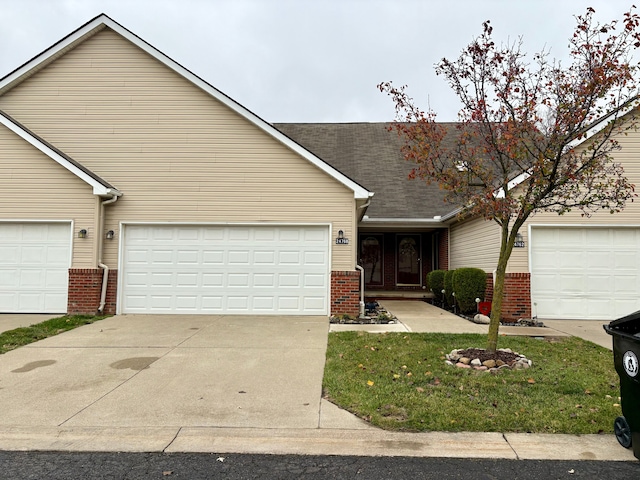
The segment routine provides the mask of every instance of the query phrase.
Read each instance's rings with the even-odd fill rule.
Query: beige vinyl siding
[[[107,229],[118,231],[119,222],[153,221],[162,222],[233,222],[332,223],[334,231],[342,229],[349,238],[356,238],[353,192],[240,116],[112,31],[106,28],[1,97],[0,107],[21,122],[118,188],[125,196],[106,209]],[[332,269],[337,270],[354,270],[356,249],[332,247]],[[111,267],[117,263],[117,242],[106,242],[104,259]]]
[[[450,257],[449,268],[454,269],[464,267],[472,267],[479,268],[491,273],[497,266],[500,243],[500,228],[495,222],[477,218],[451,226],[450,231]]]
[[[97,198],[92,193],[91,187],[31,145],[3,126],[0,126],[0,221],[13,220],[39,220],[74,221],[75,232],[85,227],[89,233],[88,238],[81,240],[74,236],[72,268],[96,268],[96,233],[97,229],[96,214]]]

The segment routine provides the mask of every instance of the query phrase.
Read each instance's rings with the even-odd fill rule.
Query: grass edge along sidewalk
[[[58,334],[106,318],[108,316],[65,315],[60,317],[54,318],[26,327],[21,327],[0,333],[0,355],[20,347]]]
[[[329,334],[323,389],[325,398],[378,427],[395,431],[511,432],[585,434],[612,433],[614,419],[621,414],[619,395],[619,378],[614,368],[611,351],[577,337],[543,340],[525,337],[501,337],[499,347],[510,348],[532,360],[534,366],[525,370],[502,370],[496,374],[452,367],[445,364],[444,355],[455,348],[484,347],[487,335],[469,334],[396,333],[336,332]]]

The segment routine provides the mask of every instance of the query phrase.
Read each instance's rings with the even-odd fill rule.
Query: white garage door
[[[531,279],[532,301],[538,305],[532,309],[540,318],[612,320],[640,309],[640,228],[577,228],[561,227],[555,228],[533,227],[531,243]]]
[[[65,313],[67,309],[68,275],[71,259],[71,223],[0,223],[0,312],[11,313]]]
[[[126,226],[122,282],[122,312],[127,313],[293,314],[323,315],[328,313],[329,227],[267,226]]]

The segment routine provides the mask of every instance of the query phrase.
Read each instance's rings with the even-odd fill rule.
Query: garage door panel
[[[602,269],[611,270],[613,262],[613,255],[608,251],[589,249],[585,256],[585,260],[584,265],[589,269]]]
[[[195,309],[197,313],[266,313],[327,314],[329,240],[327,227],[263,227],[203,226],[183,227],[127,226],[125,230],[125,249],[123,261],[123,312],[128,313],[144,313],[145,307],[149,311],[186,312]],[[189,289],[188,294],[196,300],[177,299],[182,289]],[[140,234],[137,230],[152,230],[152,235]],[[164,295],[175,297],[169,306]],[[170,237],[176,239],[172,244],[165,241]],[[171,236],[164,230],[176,230]],[[134,298],[135,302],[130,302],[129,297]],[[163,296],[155,297],[154,292]]]
[[[557,255],[557,261],[549,266],[555,266],[559,265],[563,267],[569,267],[582,264],[586,261],[585,255],[581,252],[564,252],[563,255]]]
[[[256,265],[275,266],[276,264],[275,258],[276,258],[276,251],[253,251],[253,264]]]
[[[224,252],[219,250],[204,250],[202,255],[204,265],[224,265]]]
[[[314,274],[304,274],[303,279],[303,283],[305,287],[313,287],[326,288],[326,277],[322,275]]]
[[[207,288],[208,287],[222,287],[224,283],[224,275],[220,273],[216,274],[217,273],[204,273],[202,276],[203,281],[202,282],[203,287]]]
[[[633,248],[637,245],[638,239],[638,233],[633,229],[619,229],[614,231],[611,240],[611,245],[618,247],[628,247]]]
[[[250,265],[250,254],[249,250],[230,250],[228,253],[228,265]]]
[[[267,287],[272,288],[276,286],[275,280],[276,276],[275,274],[255,274],[253,278],[254,282],[253,283],[254,287]]]
[[[300,265],[301,262],[300,253],[299,251],[280,251],[278,257],[280,265]]]
[[[270,243],[274,243],[276,240],[276,231],[272,229],[257,229],[254,234],[254,238],[256,241]]]
[[[279,232],[279,242],[298,242],[301,238],[300,231],[296,229],[284,229]]]
[[[636,271],[637,265],[640,264],[640,259],[637,252],[624,250],[625,251],[620,251],[612,252],[613,258],[613,266],[617,271],[621,270],[625,270]]]
[[[640,289],[640,284],[639,280],[640,276],[636,275],[625,275],[617,274],[614,279],[614,287],[615,291],[623,295],[639,295]]]
[[[239,274],[241,273],[229,273],[227,277],[228,285],[230,287],[250,287],[249,280],[251,276],[247,273]]]
[[[587,316],[593,318],[610,315],[614,312],[615,305],[613,299],[601,298],[588,298],[584,300],[587,307]],[[580,316],[576,317],[571,318],[580,318]]]
[[[612,295],[614,291],[614,286],[611,281],[611,277],[607,275],[587,275],[586,280],[584,284],[584,290],[587,294],[591,294],[602,297],[602,296],[607,294]]]
[[[537,315],[542,318],[567,318],[611,320],[630,313],[640,308],[640,228],[533,227],[531,233],[531,282],[532,300],[537,306]]]

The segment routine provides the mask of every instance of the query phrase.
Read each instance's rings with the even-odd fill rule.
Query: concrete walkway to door
[[[410,300],[381,300],[380,303],[390,312],[397,316],[400,323],[392,327],[396,331],[428,332],[443,333],[487,333],[488,329],[487,325],[476,324],[444,310],[422,301]],[[500,335],[522,335],[540,337],[556,337],[577,336],[612,350],[612,338],[603,330],[603,325],[610,321],[588,320],[551,320],[541,319],[545,327],[500,326]],[[361,325],[359,329],[375,332],[380,330],[384,330],[384,326],[372,325]],[[331,325],[332,330],[341,330],[341,325]]]

